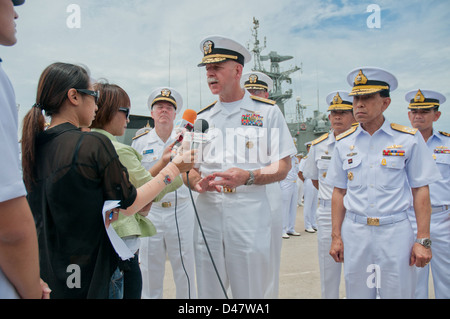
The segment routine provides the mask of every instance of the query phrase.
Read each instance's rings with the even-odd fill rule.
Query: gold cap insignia
[[[362,70],[360,70],[357,76],[356,76],[354,81],[355,85],[357,85],[366,84],[368,80],[366,76],[363,74]]]
[[[170,97],[171,93],[172,92],[168,89],[164,89],[161,91],[161,95],[164,97]]]
[[[212,51],[214,44],[211,40],[208,40],[204,42],[203,47],[204,55],[210,54]]]
[[[342,98],[340,96],[338,92],[333,99],[332,102],[332,104],[342,104],[343,102]]]
[[[249,82],[252,84],[256,83],[258,80],[258,76],[255,74],[251,74],[249,77]]]
[[[414,98],[414,102],[419,103],[423,103],[425,100],[425,98],[423,94],[420,89],[419,89]]]

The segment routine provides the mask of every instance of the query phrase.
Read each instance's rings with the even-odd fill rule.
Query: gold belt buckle
[[[367,225],[374,226],[378,226],[380,225],[379,221],[379,218],[374,218],[368,217],[367,220]]]
[[[236,188],[232,188],[226,187],[224,185],[223,190],[223,192],[226,193],[232,193],[236,192]]]
[[[164,208],[168,208],[171,207],[171,202],[162,202],[161,206]]]

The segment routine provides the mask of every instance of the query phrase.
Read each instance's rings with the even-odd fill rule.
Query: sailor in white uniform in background
[[[270,277],[265,297],[271,299],[278,298],[279,277],[281,257],[281,251],[282,241],[281,236],[283,225],[283,216],[281,212],[282,199],[282,195],[279,182],[275,182],[266,185],[266,191],[271,208],[271,214],[272,222],[271,226],[272,230],[271,248],[270,267],[274,267],[269,272]],[[265,99],[269,99],[269,92],[273,90],[273,80],[265,74],[261,72],[253,71],[243,75],[241,79],[241,85],[251,94]]]
[[[361,124],[354,127],[338,136],[331,162],[327,175],[326,182],[334,187],[332,198],[332,241],[330,253],[337,262],[344,262],[344,273],[347,298],[413,298],[415,289],[415,270],[413,266],[423,267],[430,261],[432,254],[424,241],[430,237],[429,228],[431,209],[428,185],[442,178],[422,137],[417,130],[389,122],[383,114],[391,102],[389,95],[397,86],[397,80],[392,74],[379,68],[366,67],[356,69],[349,73],[347,80],[352,87],[354,117]],[[414,233],[407,215],[411,193],[418,223],[417,238],[414,242]]]
[[[327,299],[338,299],[342,265],[341,267],[341,263],[336,263],[329,254],[331,242],[331,202],[333,187],[325,182],[326,177],[333,153],[336,137],[350,128],[355,121],[353,114],[352,97],[345,91],[334,91],[327,95],[326,100],[329,106],[328,110],[330,113],[328,117],[331,123],[332,130],[313,141],[305,164],[303,174],[305,178],[309,178],[318,190],[319,205],[317,210],[318,242],[318,251],[321,285],[321,297]]]
[[[440,105],[447,100],[442,94],[429,90],[413,90],[406,94],[405,99],[409,104],[408,108],[409,110],[408,115],[412,126],[420,131],[436,164],[440,171],[442,179],[429,185],[432,210],[430,226],[430,239],[432,243],[432,258],[430,264],[422,268],[416,268],[417,276],[416,298],[424,299],[428,298],[430,267],[432,273],[435,296],[438,299],[450,299],[450,134],[445,132],[437,131],[433,128],[433,123],[437,121],[441,115],[439,109]],[[410,209],[409,214],[415,232],[417,232],[417,226],[414,211]]]
[[[148,216],[156,228],[157,234],[151,237],[142,238],[139,255],[143,281],[142,299],[150,299],[163,298],[163,284],[167,254],[171,264],[176,288],[176,299],[183,299],[196,298],[195,272],[195,262],[193,242],[193,231],[195,218],[193,208],[187,187],[183,184],[179,189],[164,196],[161,201],[152,203]],[[173,125],[176,116],[182,108],[183,102],[181,95],[174,88],[162,87],[151,92],[148,102],[148,106],[155,123],[155,128],[133,138],[132,147],[143,155],[142,165],[147,169],[153,167],[162,156],[165,149],[174,142],[176,135]]]
[[[305,168],[304,168],[306,161],[309,157],[309,151],[311,146],[311,142],[305,143],[307,150],[307,155],[303,157],[299,165],[299,178],[302,179],[303,177],[303,189],[304,203],[303,207],[304,223],[305,231],[309,233],[315,233],[317,230],[317,226],[316,215],[318,203],[318,190],[314,186],[311,179],[304,177],[303,173]]]
[[[297,207],[298,187],[297,182],[299,170],[299,162],[297,156],[291,156],[291,163],[292,167],[287,176],[284,180],[280,181],[280,185],[282,193],[282,200],[283,222],[283,231],[282,238],[288,239],[290,235],[291,236],[300,236],[300,233],[295,230],[295,226],[297,213]]]
[[[233,40],[219,36],[210,36],[201,41],[200,48],[204,55],[200,66],[205,66],[208,85],[212,93],[219,96],[219,100],[199,112],[197,120],[202,119],[209,123],[209,130],[206,136],[207,141],[199,152],[198,167],[189,173],[190,186],[198,192],[197,209],[207,243],[216,267],[212,263],[201,232],[197,232],[195,239],[198,292],[200,298],[225,298],[226,289],[230,286],[233,298],[265,298],[271,277],[269,273],[272,269],[269,260],[271,256],[271,209],[265,185],[284,179],[290,168],[290,156],[297,152],[284,118],[280,110],[273,101],[253,96],[241,86],[240,80],[242,76],[243,65],[251,59],[251,55],[245,47]]]

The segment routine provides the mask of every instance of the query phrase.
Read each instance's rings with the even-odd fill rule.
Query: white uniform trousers
[[[404,212],[405,219],[394,223],[377,226],[372,226],[353,220],[347,210],[342,227],[342,237],[344,245],[344,273],[346,288],[346,297],[350,299],[373,299],[377,298],[396,299],[408,299],[413,298],[416,283],[414,266],[409,266],[411,251],[414,241],[414,236],[410,221]]]
[[[428,299],[429,287],[429,279],[430,267],[432,273],[435,296],[436,299],[450,299],[450,210],[444,210],[440,211],[436,211],[431,214],[430,225],[430,238],[432,241],[431,251],[432,249],[432,258],[429,264],[422,268],[416,267],[417,283],[415,294],[415,299]],[[414,228],[414,232],[416,233],[417,229],[416,221],[413,209],[409,209],[408,215]]]
[[[297,202],[298,192],[297,185],[296,181],[281,181],[280,184],[282,195],[282,200],[283,222],[283,233],[291,233],[295,232],[295,227],[297,211]]]
[[[268,286],[265,295],[265,299],[274,299],[278,298],[279,288],[279,277],[281,257],[282,240],[283,222],[283,217],[281,208],[282,200],[282,195],[280,185],[279,183],[273,183],[266,185],[266,191],[271,209],[271,246],[270,250],[271,254],[269,261],[270,262],[269,266],[270,268],[268,272],[269,277],[268,282]]]
[[[312,228],[312,227],[317,228],[316,219],[316,213],[318,202],[318,191],[312,183],[311,179],[305,179],[304,184],[304,206],[303,210],[304,214],[304,223],[305,229]]]
[[[191,200],[185,200],[177,203],[176,215],[179,229],[178,233],[175,217],[174,206],[168,208],[158,207],[159,203],[152,203],[151,215],[161,214],[159,220],[154,222],[157,229],[157,234],[153,236],[141,238],[141,244],[139,252],[140,265],[142,274],[143,285],[142,294],[142,299],[159,299],[163,298],[163,284],[165,271],[166,255],[171,263],[176,290],[176,299],[192,299],[196,298],[195,272],[195,260],[193,242],[194,223],[195,219],[193,206]]]
[[[197,201],[197,210],[204,233],[213,261],[209,255],[203,236],[197,224],[195,224],[195,242],[198,298],[225,298],[225,293],[230,286],[233,299],[263,299],[267,290],[270,265],[269,261],[271,242],[271,217],[270,206],[266,193],[265,186],[257,186],[243,186],[237,187],[237,191],[233,193],[216,193],[210,192],[199,194]]]
[[[299,178],[297,179],[298,191],[298,201],[297,199],[298,205],[302,206],[303,204],[304,189],[304,182]]]
[[[331,200],[325,201],[321,199],[317,211],[317,222],[318,230],[317,234],[318,244],[318,252],[321,286],[321,295],[323,299],[339,299],[339,290],[341,278],[342,263],[336,263],[329,253],[331,245],[331,234],[332,230],[331,213]]]

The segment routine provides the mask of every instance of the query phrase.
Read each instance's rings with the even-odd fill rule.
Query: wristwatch
[[[426,248],[430,248],[431,246],[432,241],[428,238],[418,238],[414,241],[422,245]]]
[[[255,176],[254,178],[254,173],[252,171],[248,170],[248,171],[250,175],[248,179],[245,184],[247,186],[253,185],[254,184]]]

